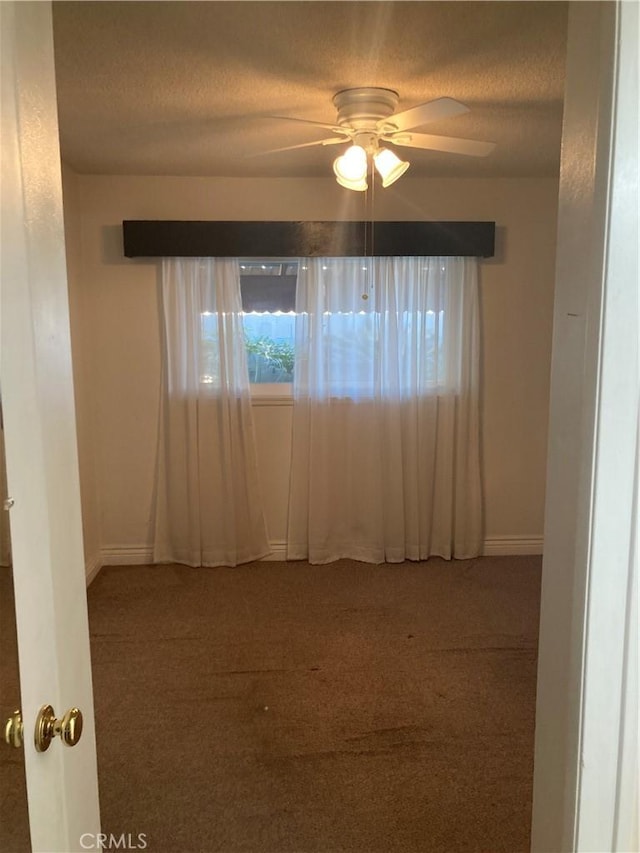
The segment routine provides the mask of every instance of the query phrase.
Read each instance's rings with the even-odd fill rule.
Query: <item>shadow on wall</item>
[[[110,225],[102,226],[101,231],[101,262],[105,265],[114,265],[149,264],[148,259],[142,258],[129,259],[124,256],[122,222],[117,225]]]
[[[488,266],[501,265],[506,263],[507,233],[507,227],[496,224],[495,229],[495,238],[494,253],[493,257],[483,258],[482,260],[482,264]]]

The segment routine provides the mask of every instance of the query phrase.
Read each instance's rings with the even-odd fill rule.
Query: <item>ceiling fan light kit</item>
[[[373,156],[375,166],[382,179],[382,186],[385,188],[391,185],[405,173],[410,166],[410,162],[400,160],[390,149],[384,148],[380,148]]]
[[[455,99],[444,97],[421,104],[399,113],[395,112],[399,97],[396,91],[375,86],[340,90],[332,99],[337,111],[337,123],[333,125],[300,119],[287,120],[332,130],[335,137],[273,150],[282,151],[312,146],[351,143],[347,151],[334,161],[333,168],[338,183],[349,189],[364,192],[367,188],[367,174],[369,157],[382,179],[382,187],[388,187],[406,172],[410,163],[399,158],[389,149],[379,146],[382,142],[406,147],[479,157],[487,156],[495,147],[494,143],[412,132],[430,122],[450,118],[469,112],[469,108]],[[285,117],[272,116],[281,119]]]
[[[368,189],[368,184],[366,179],[359,181],[349,181],[344,179],[337,176],[336,179],[337,183],[345,188],[350,190],[363,192]]]
[[[333,167],[337,182],[342,186],[346,188],[358,191],[365,191],[368,186],[366,181],[367,173],[367,153],[364,148],[357,144],[353,144],[348,148],[346,152],[336,159],[333,164]]]

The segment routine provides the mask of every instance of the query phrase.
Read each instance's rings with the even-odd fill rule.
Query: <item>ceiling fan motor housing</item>
[[[365,87],[361,88],[346,89],[339,92],[333,97],[333,102],[338,112],[338,125],[360,131],[372,133],[376,131],[378,123],[392,115],[398,103],[398,94],[395,90],[373,87]]]

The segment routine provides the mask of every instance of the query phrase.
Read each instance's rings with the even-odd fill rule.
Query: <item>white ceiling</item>
[[[395,89],[400,95],[398,111],[444,95],[458,99],[471,108],[469,114],[427,125],[425,132],[497,142],[497,150],[486,159],[398,148],[413,163],[410,174],[429,176],[538,176],[558,174],[564,78],[567,4],[563,2],[344,2],[279,2],[236,0],[221,2],[183,2],[54,2],[54,28],[62,157],[81,173],[296,177],[330,175],[336,147],[318,147],[254,157],[259,151],[327,137],[327,131],[268,118],[274,114],[334,123],[333,93],[346,87],[379,86]]]

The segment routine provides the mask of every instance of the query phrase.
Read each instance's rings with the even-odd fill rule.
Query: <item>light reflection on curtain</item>
[[[195,566],[234,565],[262,557],[269,552],[259,486],[243,330],[238,261],[231,259],[177,259],[164,259],[162,270],[162,305],[164,324],[163,374],[155,514],[154,562],[177,562]]]
[[[313,259],[300,261],[298,276],[292,460],[287,557],[322,563],[345,557],[371,562],[477,556],[481,545],[481,501],[479,451],[479,344],[476,259],[426,258]]]

